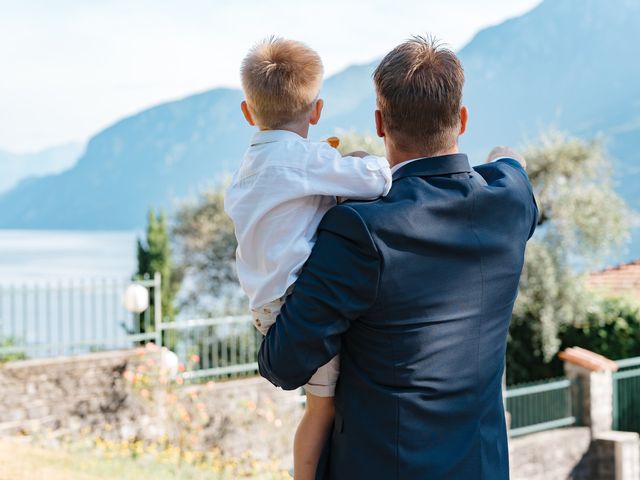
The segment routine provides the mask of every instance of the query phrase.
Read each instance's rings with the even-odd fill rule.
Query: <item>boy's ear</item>
[[[247,102],[243,100],[241,103],[241,110],[246,120],[251,126],[255,126],[255,122],[252,116],[248,106]]]
[[[385,137],[385,131],[382,116],[380,110],[375,110],[375,118],[376,132],[379,137]]]
[[[317,99],[312,109],[311,115],[309,121],[310,125],[315,125],[319,122],[324,103],[322,99]]]
[[[463,135],[465,133],[468,119],[468,110],[466,106],[462,106],[460,110],[460,128],[459,135]]]

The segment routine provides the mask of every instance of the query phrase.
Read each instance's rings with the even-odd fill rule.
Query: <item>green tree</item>
[[[16,351],[16,352],[0,354],[0,364],[7,362],[27,359],[26,353],[22,351]],[[21,344],[16,338],[12,337],[6,337],[4,338],[0,338],[0,348],[15,347]]]
[[[224,211],[224,194],[222,188],[203,193],[194,201],[184,203],[177,211],[172,236],[176,249],[176,259],[181,269],[189,279],[189,286],[185,290],[183,307],[197,314],[216,312],[222,314],[246,313],[247,302],[239,287],[235,266],[235,255],[237,244],[232,221]]]
[[[579,346],[596,352],[615,360],[631,357],[640,356],[640,306],[625,298],[604,298],[599,309],[589,312],[582,322],[566,326],[561,330],[562,344],[563,348],[574,346]]]
[[[597,140],[587,141],[569,137],[560,133],[550,133],[542,136],[538,143],[525,150],[529,173],[540,211],[539,225],[535,235],[528,244],[519,295],[511,324],[507,353],[507,381],[511,384],[547,377],[559,373],[554,358],[561,345],[560,333],[563,328],[584,322],[588,314],[600,308],[597,298],[585,289],[583,273],[601,262],[613,248],[625,242],[628,236],[629,212],[624,202],[613,190],[611,178],[612,165],[604,152],[602,142]]]
[[[156,272],[161,274],[161,306],[163,319],[171,320],[175,319],[176,312],[175,303],[175,298],[181,284],[182,276],[180,270],[173,267],[169,233],[165,214],[161,211],[157,216],[153,210],[149,210],[147,219],[146,238],[137,240],[137,258],[138,268],[134,279],[152,278]],[[154,313],[154,296],[155,292],[151,289],[150,296],[150,305],[148,315],[153,325]],[[138,316],[139,331],[144,333],[145,327],[142,314]]]

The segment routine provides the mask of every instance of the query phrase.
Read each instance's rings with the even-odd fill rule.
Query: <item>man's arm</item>
[[[380,267],[379,256],[367,229],[359,214],[347,205],[340,205],[328,211],[319,227],[317,240],[311,254],[295,284],[293,292],[287,299],[275,324],[269,331],[260,348],[258,359],[260,374],[275,385],[287,390],[295,389],[307,383],[316,370],[338,354],[341,348],[341,335],[348,330],[350,324],[370,308],[376,300]]]
[[[473,169],[485,179],[487,186],[497,192],[503,191],[507,194],[505,198],[517,198],[523,206],[529,220],[527,227],[529,229],[528,238],[532,237],[537,224],[538,210],[530,181],[526,172],[526,162],[524,157],[509,147],[496,147],[490,153],[484,165],[477,166]]]
[[[516,151],[510,147],[502,146],[498,146],[493,148],[486,159],[485,163],[490,163],[503,158],[510,158],[515,160],[521,165],[524,170],[527,168],[526,159],[520,154]]]

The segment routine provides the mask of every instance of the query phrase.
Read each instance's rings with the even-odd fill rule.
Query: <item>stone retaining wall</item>
[[[37,431],[46,428],[58,429],[93,428],[105,424],[119,425],[131,422],[144,423],[145,413],[141,405],[132,395],[122,377],[122,373],[128,364],[135,361],[134,351],[118,351],[79,356],[9,362],[0,366],[0,433],[11,433]]]
[[[545,431],[511,439],[510,444],[510,463],[512,480],[563,480],[567,479],[584,480],[591,478],[590,462],[588,460],[588,455],[591,438],[590,429],[586,427],[574,427]]]
[[[146,401],[122,375],[128,370],[135,370],[141,362],[149,362],[151,356],[161,353],[145,351],[142,356],[139,349],[91,354],[53,359],[17,361],[0,365],[0,434],[36,434],[51,431],[72,436],[76,434],[99,436],[111,440],[133,439],[154,440],[171,435],[173,406],[168,401],[168,395],[159,388]],[[197,403],[184,405],[193,416],[197,406],[207,418],[198,432],[195,444],[208,448],[217,447],[230,456],[238,456],[249,451],[258,459],[286,458],[291,450],[294,429],[303,411],[298,392],[285,392],[276,388],[260,377],[181,388],[180,398],[197,398]]]
[[[140,374],[153,378],[154,373],[162,369],[162,351],[158,349],[136,349],[53,359],[17,361],[0,365],[0,434],[33,433],[52,431],[61,434],[95,435],[110,440],[136,439],[154,441],[163,438],[175,439],[182,417],[189,419],[186,424],[190,444],[200,448],[218,447],[226,455],[236,458],[249,451],[255,459],[283,459],[285,466],[290,464],[294,431],[303,411],[299,392],[286,392],[275,388],[265,380],[257,377],[247,379],[180,387],[169,387],[166,382],[144,383],[144,388],[132,381],[128,372],[147,372]],[[598,411],[593,404],[600,396],[595,388],[585,389],[590,398],[582,400],[591,427],[577,427],[552,430],[510,439],[510,456],[513,480],[592,480],[638,480],[640,476],[640,453],[637,434],[594,431],[593,425],[600,425],[603,430],[606,422],[595,422]],[[193,419],[197,420],[197,428],[193,428]]]

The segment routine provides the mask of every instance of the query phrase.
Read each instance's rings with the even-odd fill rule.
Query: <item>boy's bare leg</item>
[[[306,399],[306,410],[296,432],[294,442],[294,480],[314,480],[319,459],[330,431],[334,416],[334,397],[320,397],[307,392]]]

